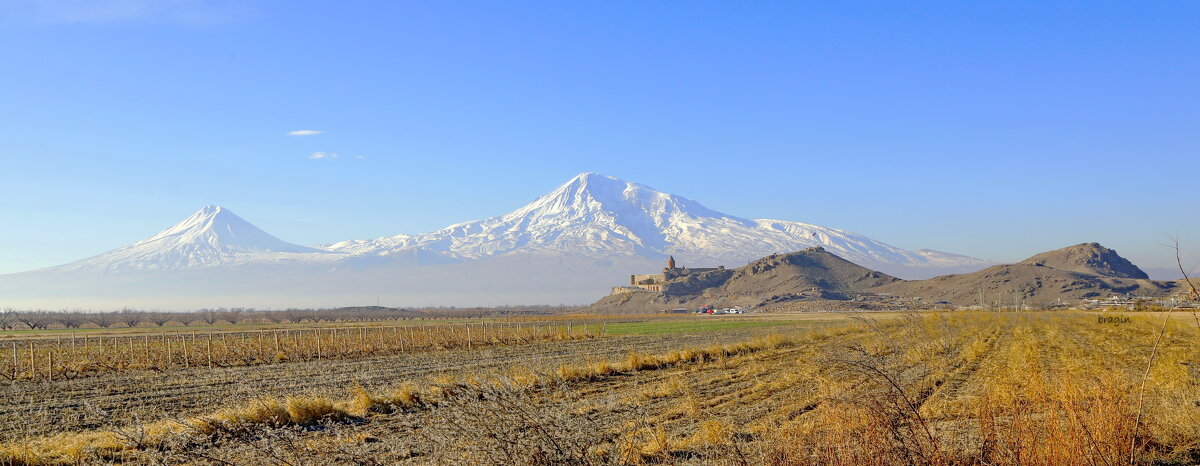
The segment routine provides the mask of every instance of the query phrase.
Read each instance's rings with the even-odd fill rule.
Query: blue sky
[[[0,274],[69,262],[148,237],[208,204],[221,204],[275,235],[301,245],[419,232],[511,211],[584,170],[604,173],[695,199],[717,210],[747,218],[779,218],[848,229],[897,246],[935,249],[1000,260],[1017,260],[1041,251],[1092,240],[1113,247],[1145,267],[1168,266],[1163,232],[1178,234],[1200,253],[1200,218],[1193,207],[1200,164],[1200,3],[1194,2],[813,2],[323,2],[200,0],[0,0],[0,264]],[[322,131],[312,136],[288,136],[297,129]]]

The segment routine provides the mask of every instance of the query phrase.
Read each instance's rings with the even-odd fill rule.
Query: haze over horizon
[[[583,171],[598,172],[680,195],[730,215],[804,222],[852,231],[901,248],[935,250],[1007,262],[1081,242],[1100,242],[1147,269],[1172,267],[1173,252],[1161,245],[1167,233],[1183,237],[1190,266],[1200,260],[1200,220],[1190,213],[1188,174],[1198,172],[1200,73],[1200,4],[1181,2],[1129,5],[1078,2],[910,7],[893,4],[739,5],[714,3],[513,5],[476,2],[431,5],[379,1],[355,4],[184,0],[167,4],[148,0],[42,2],[0,1],[0,41],[21,46],[0,50],[11,72],[0,76],[1,215],[0,273],[19,272],[76,261],[147,238],[207,204],[221,204],[284,241],[307,246],[428,231],[509,212]]]

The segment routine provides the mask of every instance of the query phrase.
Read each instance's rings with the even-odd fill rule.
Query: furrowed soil
[[[297,393],[343,397],[348,387],[358,384],[366,387],[385,386],[437,376],[452,376],[513,367],[551,367],[581,360],[619,359],[631,352],[663,352],[681,347],[734,342],[773,331],[756,328],[686,334],[669,333],[673,321],[642,323],[630,332],[655,333],[575,341],[547,342],[486,348],[472,351],[460,350],[409,353],[361,359],[287,363],[246,367],[177,369],[165,372],[140,371],[61,381],[34,381],[22,380],[0,387],[0,441],[35,435],[104,428],[137,420],[198,415],[210,411],[227,400],[248,400],[256,397]],[[823,319],[803,324],[807,328],[845,319],[839,315],[830,315]],[[770,322],[774,328],[780,322]]]
[[[1200,460],[1200,327],[1187,314],[1142,313],[1104,322],[1096,313],[950,313],[865,315],[844,323],[801,316],[795,324],[690,333],[630,336],[350,361],[194,372],[163,377],[125,378],[13,386],[12,398],[28,391],[63,392],[52,401],[6,401],[3,422],[25,426],[8,429],[8,453],[23,462],[181,462],[205,464],[480,464],[668,464],[1193,464]],[[290,396],[275,421],[262,421],[254,398]],[[169,435],[145,421],[205,414],[217,424],[184,421]],[[51,420],[59,424],[36,433],[88,431],[92,434],[21,440]],[[105,406],[116,415],[71,418],[90,404]],[[35,423],[20,417],[53,415]],[[135,389],[117,388],[122,383],[142,384]],[[237,414],[212,412],[238,406]],[[66,442],[79,447],[55,450]]]

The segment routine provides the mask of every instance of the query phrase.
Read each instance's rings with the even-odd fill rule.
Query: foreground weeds
[[[1069,314],[998,314],[994,315],[937,315],[910,319],[899,325],[866,324],[868,339],[825,347],[811,363],[819,407],[795,422],[786,424],[773,442],[773,461],[778,464],[1102,464],[1156,463],[1190,464],[1196,462],[1200,397],[1196,375],[1187,371],[1197,363],[1197,332],[1182,325],[1170,324],[1176,340],[1157,349],[1163,356],[1152,367],[1140,429],[1136,429],[1139,366],[1145,368],[1158,323],[1147,319],[1121,328],[1094,325],[1095,317]]]

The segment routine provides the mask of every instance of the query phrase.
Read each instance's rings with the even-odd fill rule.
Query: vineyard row
[[[48,380],[76,378],[101,373],[137,370],[164,371],[183,368],[248,366],[296,361],[317,361],[327,359],[347,359],[412,352],[457,349],[471,350],[481,347],[547,341],[594,338],[605,335],[604,323],[504,324],[483,323],[476,324],[279,329],[235,332],[169,333],[150,335],[94,337],[76,336],[9,342],[10,357],[0,358],[0,376],[12,380]]]

